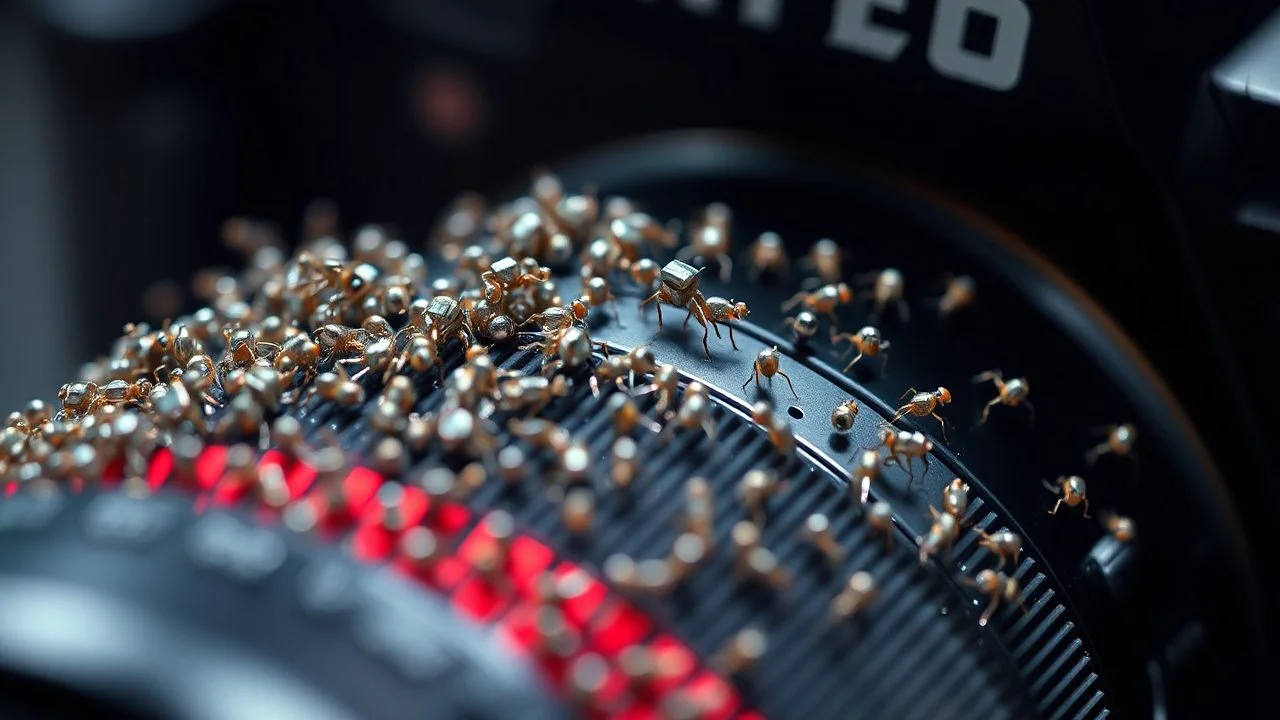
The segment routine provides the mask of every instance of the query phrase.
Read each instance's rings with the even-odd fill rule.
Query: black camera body
[[[460,187],[491,188],[516,168],[548,163],[635,136],[693,128],[734,129],[849,157],[937,187],[1024,236],[1108,309],[1159,368],[1192,409],[1232,404],[1231,418],[1198,421],[1223,463],[1247,454],[1242,473],[1271,477],[1265,420],[1241,393],[1265,379],[1262,355],[1252,351],[1258,322],[1274,324],[1275,304],[1264,283],[1236,281],[1240,270],[1219,243],[1250,249],[1268,238],[1274,110],[1264,86],[1274,25],[1266,2],[1181,2],[1153,7],[1100,7],[1088,2],[1013,2],[690,0],[415,2],[384,0],[359,9],[323,2],[290,17],[288,8],[255,8],[241,3],[193,2],[183,24],[161,38],[84,39],[49,21],[47,51],[67,114],[86,118],[68,123],[70,194],[82,207],[76,227],[100,227],[113,208],[128,210],[172,192],[153,176],[189,162],[213,169],[192,188],[209,199],[185,214],[152,208],[151,223],[166,229],[104,227],[117,242],[80,248],[107,277],[127,265],[128,251],[177,228],[206,228],[234,211],[273,215],[322,194],[349,196],[355,217],[391,217],[415,232],[430,225],[443,199]],[[476,81],[486,116],[464,142],[433,141],[404,113],[413,79],[425,68],[461,68]],[[147,147],[128,131],[149,110],[191,128],[162,147]],[[206,248],[177,248],[146,270],[157,279],[222,258]],[[146,167],[142,178],[101,182],[88,165],[91,147],[104,164],[135,157]],[[92,302],[99,302],[98,277],[86,277]],[[342,149],[327,147],[334,132],[348,138]],[[1144,278],[1166,287],[1155,302]],[[240,148],[270,151],[270,162]],[[370,105],[397,112],[363,112]],[[100,346],[106,333],[85,339]]]
[[[524,191],[527,168],[551,167],[571,187],[627,194],[675,216],[730,194],[748,230],[735,239],[737,254],[762,230],[778,230],[799,258],[814,238],[836,237],[859,272],[894,265],[934,296],[936,278],[977,268],[1007,289],[991,295],[979,322],[942,328],[926,341],[894,340],[927,360],[894,359],[892,382],[875,390],[886,409],[908,383],[924,389],[943,371],[973,375],[1000,361],[1007,372],[1065,378],[1046,387],[1036,427],[1006,423],[951,448],[947,467],[973,467],[992,509],[1033,529],[1046,585],[1062,593],[1060,612],[1018,646],[1003,638],[1040,714],[1057,717],[1204,716],[1229,696],[1258,709],[1276,656],[1269,520],[1280,505],[1270,436],[1280,430],[1266,406],[1269,364],[1259,342],[1280,323],[1280,293],[1248,263],[1280,232],[1275,131],[1280,125],[1280,16],[1268,2],[1100,3],[1078,0],[380,0],[366,4],[199,2],[162,34],[90,38],[52,13],[35,12],[67,122],[62,130],[78,256],[86,262],[81,311],[103,318],[80,339],[96,350],[135,314],[136,298],[117,292],[115,278],[128,271],[138,282],[183,276],[229,257],[212,243],[165,244],[174,236],[203,237],[226,215],[289,218],[316,196],[339,199],[345,224],[393,220],[405,238],[427,238],[445,204],[463,189],[503,196]],[[1151,531],[1140,561],[1078,528],[1053,535],[1039,478],[1079,460],[1084,435],[1031,438],[1038,429],[1117,422],[1130,410],[1150,420],[1140,466],[1111,465],[1095,496],[1132,510]],[[773,290],[756,285],[711,285],[752,304],[761,343],[779,339],[796,360],[822,359],[787,341]]]

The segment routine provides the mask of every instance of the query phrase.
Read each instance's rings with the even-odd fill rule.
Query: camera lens
[[[137,326],[50,405],[34,403],[10,417],[4,445],[8,499],[0,504],[0,664],[29,708],[72,693],[144,717],[300,716],[431,717],[1138,717],[1259,691],[1250,669],[1221,664],[1227,648],[1263,633],[1254,581],[1222,482],[1168,389],[1100,309],[1017,239],[954,202],[864,171],[799,157],[739,137],[694,135],[622,145],[537,176],[526,197],[487,209],[470,195],[444,216],[425,260],[389,227],[362,226],[342,244],[330,206],[314,206],[292,257],[265,224],[228,222],[225,238],[249,257],[246,272],[198,278],[196,291],[210,306],[156,328]]]

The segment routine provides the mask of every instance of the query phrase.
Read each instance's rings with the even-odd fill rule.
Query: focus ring
[[[1025,714],[1020,684],[1007,682],[1004,653],[992,653],[965,607],[970,602],[939,572],[916,561],[912,536],[897,530],[890,553],[884,537],[871,532],[837,476],[802,451],[787,459],[770,447],[764,431],[721,396],[714,395],[716,439],[694,431],[677,434],[669,442],[649,432],[638,443],[643,466],[631,489],[598,494],[593,532],[575,536],[560,521],[557,508],[541,496],[551,482],[541,464],[531,463],[522,485],[488,482],[467,498],[466,504],[477,513],[505,508],[528,533],[588,568],[602,568],[610,556],[623,553],[639,560],[662,557],[678,535],[686,478],[706,477],[716,498],[715,555],[667,596],[636,596],[637,605],[709,661],[733,634],[745,626],[764,627],[774,648],[760,665],[737,679],[745,701],[769,717],[814,717],[834,712],[846,717],[1019,717]],[[735,487],[746,470],[769,468],[791,485],[770,505],[762,539],[793,579],[783,592],[735,584],[730,532],[742,515]],[[594,461],[589,484],[606,487],[611,426],[607,398],[594,399],[584,377],[577,377],[568,396],[556,401],[538,416],[571,431],[574,440],[585,442]],[[880,599],[872,609],[849,625],[834,623],[829,604],[849,575],[862,569],[883,580]],[[313,434],[336,425],[341,442],[359,454],[378,438],[360,418],[321,407],[314,413],[301,412]],[[831,531],[845,554],[839,568],[833,568],[797,534],[805,517],[814,512],[833,517]],[[538,354],[505,344],[491,348],[490,355],[502,369],[528,374],[538,372]],[[502,418],[495,416],[498,447],[517,446],[546,463],[547,459],[509,433]],[[425,392],[414,410],[424,415],[438,410],[442,392]],[[448,457],[435,447],[414,468],[448,464]],[[653,394],[635,398],[640,410],[656,421]],[[446,373],[462,362],[457,353],[446,354]]]

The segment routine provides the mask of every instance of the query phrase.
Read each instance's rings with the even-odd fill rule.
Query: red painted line
[[[148,485],[153,491],[157,490],[171,478],[173,468],[173,455],[166,447],[159,450],[152,456],[147,475]]]
[[[568,561],[557,561],[555,550],[532,537],[520,535],[510,542],[500,578],[478,575],[472,561],[493,541],[481,521],[464,538],[456,538],[477,519],[465,506],[451,501],[435,509],[422,489],[406,484],[399,506],[400,522],[394,530],[386,527],[383,507],[373,500],[385,480],[378,472],[359,466],[342,479],[343,509],[329,513],[322,489],[315,487],[316,470],[285,452],[274,450],[264,453],[258,464],[259,473],[281,473],[292,501],[312,502],[331,536],[350,528],[353,555],[364,562],[391,562],[398,571],[447,596],[460,613],[491,626],[512,651],[529,655],[550,685],[560,692],[573,659],[587,653],[599,655],[612,665],[606,682],[590,708],[582,709],[587,717],[644,720],[660,718],[659,708],[665,695],[676,690],[692,694],[708,708],[702,720],[728,719],[765,720],[755,711],[738,712],[742,700],[732,684],[701,666],[693,652],[675,636],[657,631],[652,619],[582,568]],[[572,657],[560,658],[541,651],[535,621],[539,608],[535,582],[551,567],[559,583],[572,592],[558,604],[568,626],[581,635],[582,645]],[[233,505],[242,502],[254,489],[249,485],[224,481],[227,448],[210,445],[196,460],[194,468],[197,513],[213,505]],[[631,692],[615,662],[622,651],[641,643],[661,656],[661,665],[672,670],[642,692]],[[398,553],[403,530],[425,523],[452,550],[426,568],[416,567]],[[167,448],[153,453],[146,476],[149,487],[157,491],[174,475],[173,455]],[[124,460],[116,457],[103,469],[103,482],[117,481],[124,473]],[[278,512],[263,505],[262,518],[273,523]],[[18,489],[12,482],[2,489],[6,497]]]
[[[222,446],[211,446],[205,448],[195,463],[194,470],[197,483],[201,490],[208,491],[214,487],[223,474],[225,467],[227,448]]]

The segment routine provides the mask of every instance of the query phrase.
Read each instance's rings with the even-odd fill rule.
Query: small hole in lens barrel
[[[800,407],[792,405],[788,409],[788,413],[792,418],[797,419],[804,419],[804,411]]]

